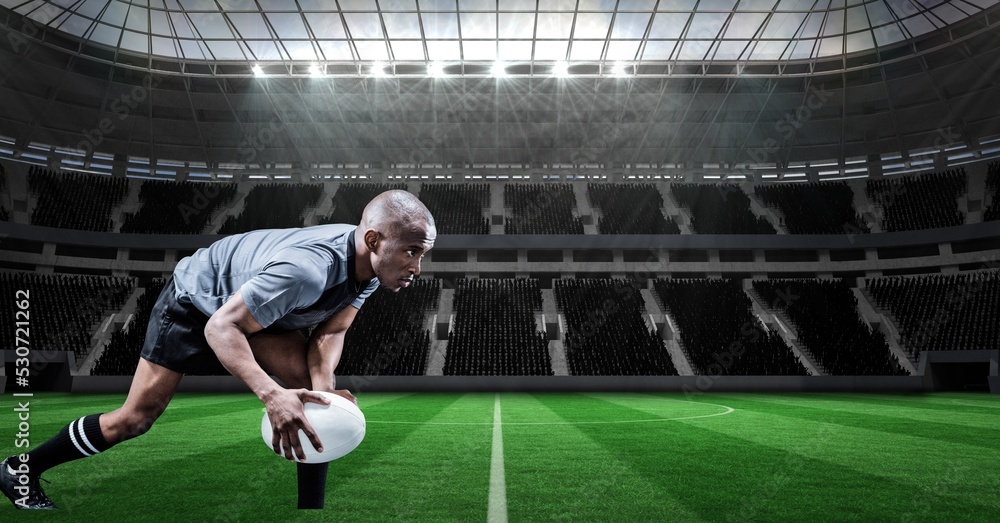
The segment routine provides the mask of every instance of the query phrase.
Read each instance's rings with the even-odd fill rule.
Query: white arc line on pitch
[[[489,492],[488,523],[507,523],[507,501],[505,481],[504,461],[502,432],[501,411],[499,394],[496,393],[493,426],[493,437]]]
[[[666,418],[636,419],[616,420],[594,421],[572,421],[550,422],[508,422],[507,425],[536,425],[540,426],[598,424],[602,425],[609,424],[621,424],[652,423],[674,421],[679,421],[723,416],[735,412],[734,408],[723,405],[707,403],[700,403],[702,404],[716,406],[725,409],[725,411],[711,414]],[[439,422],[417,421],[373,420],[366,420],[366,423],[371,424],[375,423],[382,424],[406,424],[429,425],[485,425],[492,422]]]

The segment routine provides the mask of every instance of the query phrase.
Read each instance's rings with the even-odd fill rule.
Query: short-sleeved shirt
[[[206,316],[212,316],[238,289],[251,314],[263,328],[273,327],[283,330],[297,330],[317,325],[349,305],[359,308],[378,286],[378,279],[358,282],[354,277],[355,262],[354,225],[331,224],[303,228],[259,230],[227,237],[197,251],[177,264],[173,274],[176,299],[189,301]]]

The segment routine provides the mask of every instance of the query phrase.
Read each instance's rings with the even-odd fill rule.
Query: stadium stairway
[[[562,333],[566,331],[563,329],[564,321],[558,312],[557,303],[553,289],[541,289],[543,301],[542,315],[543,321],[535,329],[546,332],[549,340],[548,347],[553,374],[557,376],[564,376],[569,375],[567,359]],[[557,333],[548,332],[548,326],[552,323],[557,323]]]
[[[680,234],[686,235],[693,234],[691,226],[692,222],[691,216],[689,211],[681,206],[674,198],[668,182],[656,183],[658,189],[663,197],[666,214],[669,218],[674,220],[677,224],[680,230]]]
[[[338,187],[328,183],[324,183],[322,192],[318,200],[319,206],[304,209],[303,223],[306,226],[318,225],[318,217],[324,217],[332,214],[333,206],[333,197]]]
[[[215,215],[209,220],[209,224],[206,227],[205,234],[217,234],[229,216],[238,217],[244,208],[246,198],[253,186],[246,183],[239,183],[237,186],[237,191],[230,202],[228,206],[220,206]]]
[[[896,356],[902,366],[911,375],[916,375],[919,363],[913,360],[911,355],[899,344],[902,338],[897,325],[897,321],[890,311],[878,306],[867,289],[858,287],[852,289],[858,301],[858,310],[865,322],[882,332],[885,336],[891,352]]]
[[[144,180],[130,179],[128,182],[128,192],[122,204],[116,208],[112,210],[111,216],[112,222],[112,231],[120,231],[123,223],[125,213],[137,214],[142,205],[139,198],[140,188]]]
[[[589,201],[586,185],[573,183],[572,185],[576,203],[577,216],[582,217],[591,216],[589,225],[584,218],[584,234],[590,235],[598,233],[597,225],[598,217],[596,209],[592,207]]]
[[[983,223],[983,212],[987,207],[990,202],[987,202],[985,180],[986,182],[986,166],[978,164],[974,164],[966,166],[968,172],[966,202],[966,224]]]
[[[431,315],[435,318],[436,325],[431,330],[431,345],[428,355],[425,375],[442,376],[446,358],[448,333],[451,329],[455,289],[441,289],[438,301],[438,309],[435,315]]]
[[[795,323],[782,311],[773,309],[752,289],[752,280],[744,280],[744,291],[751,299],[754,313],[766,327],[777,332],[794,353],[810,375],[815,376],[827,375],[825,368],[818,362],[809,349],[799,342]]]
[[[136,286],[119,310],[108,309],[101,315],[102,321],[93,327],[90,349],[77,369],[71,369],[71,374],[89,376],[96,362],[104,351],[113,333],[126,327],[132,325],[136,310],[138,298],[145,292],[145,288]]]
[[[6,191],[9,196],[9,200],[4,202],[9,213],[11,223],[26,224],[30,223],[31,212],[35,205],[35,200],[34,196],[30,194],[27,184],[27,167],[23,164],[6,164],[8,168],[6,180]],[[11,175],[17,169],[23,169],[24,172],[17,175]]]
[[[865,191],[865,184],[866,180],[850,180],[847,182],[853,193],[854,197],[853,203],[856,211],[861,216],[864,223],[868,225],[872,233],[882,232],[880,217],[871,201],[867,199]]]
[[[490,222],[491,223],[490,230],[491,235],[500,235],[504,234],[504,223],[508,214],[507,210],[504,205],[504,183],[489,183],[489,190],[490,198],[489,202],[490,206],[489,212]],[[493,215],[501,216],[500,224],[493,223]]]
[[[666,313],[653,292],[648,289],[642,289],[640,293],[643,299],[645,309],[650,320],[658,330],[660,337],[664,342],[675,368],[681,376],[695,375],[686,354],[679,344],[679,334],[672,318]],[[657,318],[662,318],[662,324],[658,324]]]
[[[750,210],[754,215],[764,217],[775,229],[779,235],[785,235],[789,234],[787,228],[782,224],[781,213],[777,208],[769,207],[762,204],[758,199],[753,190],[752,186],[748,183],[740,184],[740,189],[748,196],[750,203]]]

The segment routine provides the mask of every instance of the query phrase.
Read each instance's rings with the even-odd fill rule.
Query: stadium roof
[[[0,0],[1,5],[48,29],[80,38],[83,42],[129,54],[186,61],[246,63],[246,74],[259,64],[258,73],[291,73],[293,64],[304,63],[323,73],[365,72],[386,73],[424,73],[434,63],[433,73],[466,74],[463,63],[499,62],[532,66],[519,71],[552,73],[554,64],[565,63],[559,73],[621,74],[665,71],[659,64],[682,62],[763,62],[813,60],[863,53],[893,46],[950,26],[998,3],[993,0],[418,0]],[[472,69],[490,74],[492,69]]]
[[[151,173],[166,165],[204,164],[207,169],[311,169],[316,166],[365,165],[384,167],[539,166],[545,168],[761,169],[790,173],[807,165],[821,176],[842,177],[878,172],[940,169],[1000,153],[1000,9],[994,0],[825,0],[547,1],[371,1],[87,0],[0,0],[0,116],[0,156],[63,149],[85,165],[125,161]],[[508,78],[494,78],[493,57],[506,61]],[[556,41],[565,43],[564,54],[539,55]],[[434,62],[446,62],[441,79],[426,73]],[[633,60],[618,60],[620,47],[634,44]],[[551,74],[560,60],[570,68],[566,79]],[[613,73],[616,62],[630,66],[623,79]],[[385,64],[384,77],[371,74],[374,63]],[[347,47],[341,55],[327,52],[337,45]],[[841,53],[827,57],[829,42]],[[547,20],[566,20],[556,30]],[[783,44],[781,53],[763,51]],[[436,54],[447,45],[453,54]],[[740,55],[725,54],[741,45]]]

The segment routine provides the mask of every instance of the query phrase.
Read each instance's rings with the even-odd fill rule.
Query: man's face
[[[381,285],[394,292],[411,285],[414,278],[421,273],[421,262],[424,256],[433,246],[436,236],[436,229],[425,222],[421,221],[410,225],[406,229],[398,231],[388,231],[384,234],[380,234],[380,238],[373,251],[372,264],[374,271]]]

